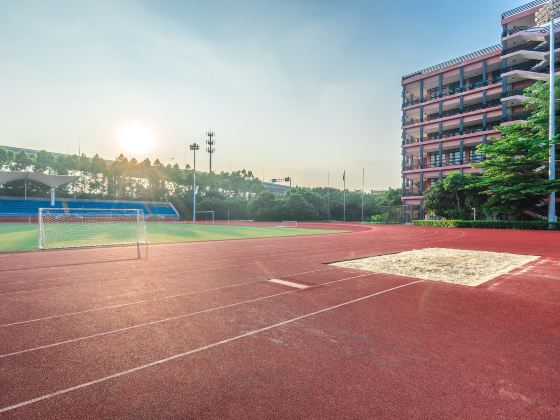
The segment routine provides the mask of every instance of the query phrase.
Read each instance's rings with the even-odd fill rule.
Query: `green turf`
[[[273,227],[253,226],[213,225],[196,225],[177,223],[168,223],[148,222],[146,226],[150,243],[171,243],[197,241],[204,241],[236,239],[311,235],[344,232],[339,230]],[[36,224],[16,223],[0,224],[0,252],[13,252],[34,250],[38,248],[38,229]],[[127,233],[122,231],[122,226],[115,224],[114,228],[107,229],[107,226],[101,227],[91,223],[70,225],[66,228],[72,229],[77,244],[89,243],[93,245],[97,240],[110,238],[112,242],[113,240]],[[47,238],[53,238],[54,236],[47,231]]]

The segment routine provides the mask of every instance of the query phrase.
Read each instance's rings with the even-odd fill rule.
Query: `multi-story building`
[[[413,217],[423,217],[422,202],[423,193],[435,182],[452,172],[476,172],[470,165],[485,158],[477,153],[476,146],[500,134],[495,128],[501,124],[526,118],[523,89],[538,80],[548,80],[550,57],[549,51],[550,25],[536,26],[535,15],[548,0],[536,0],[502,14],[502,34],[501,43],[407,75],[402,77],[402,176],[403,204],[419,205],[419,213]],[[560,21],[555,27],[555,40],[560,32]]]

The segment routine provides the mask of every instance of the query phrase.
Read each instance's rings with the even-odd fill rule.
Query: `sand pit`
[[[341,267],[369,271],[377,273],[384,273],[471,286],[476,286],[513,270],[539,258],[538,256],[480,251],[440,248],[427,248],[422,249],[339,262],[330,265]]]

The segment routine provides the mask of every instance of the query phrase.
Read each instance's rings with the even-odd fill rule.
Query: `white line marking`
[[[207,289],[191,292],[165,296],[162,297],[136,301],[91,309],[44,317],[33,319],[14,322],[0,325],[1,328],[31,323],[59,318],[76,315],[111,309],[115,309],[139,304],[148,303],[181,297],[184,297],[208,292],[232,288],[255,283],[262,282],[264,279],[260,279],[231,285]],[[330,270],[333,271],[332,267],[284,275],[287,277]]]
[[[418,280],[377,292],[316,311],[293,318],[239,335],[216,342],[185,352],[161,359],[120,372],[67,388],[47,394],[28,400],[12,405],[0,408],[0,414],[61,395],[97,384],[121,377],[155,366],[159,365],[225,344],[232,342],[276,328],[329,311],[352,304],[383,294],[421,282],[424,280]]]
[[[225,266],[218,266],[206,268],[198,267],[194,270],[189,270],[178,272],[182,274],[202,272],[221,269],[234,268],[241,266],[248,266],[257,264],[300,259],[318,256],[326,257],[327,255],[338,254],[354,250],[356,248],[348,246],[332,252],[323,252],[301,256],[283,258],[266,260],[253,260],[252,262]],[[120,278],[120,279],[97,282],[98,281],[79,284],[30,289],[4,293],[0,293],[0,297],[26,293],[47,291],[57,289],[62,289],[73,288],[83,286],[96,286],[108,283],[123,282],[131,280],[130,278]],[[432,236],[440,239],[432,240],[425,240],[411,243],[415,248],[423,244],[428,244],[450,240],[456,240],[466,235],[465,231],[457,231],[455,232],[447,232],[446,236],[436,235]],[[384,248],[372,248],[370,252],[381,253],[388,251]],[[398,239],[398,241],[409,239],[415,239],[416,235],[410,235]],[[397,240],[392,242],[386,240],[385,243],[394,244]],[[369,232],[368,230],[363,232],[354,232],[357,234]],[[263,255],[262,258],[269,256],[277,254]],[[287,252],[292,253],[297,251],[302,252],[300,248],[299,250]],[[453,233],[460,233],[456,236],[451,236]],[[430,239],[433,237],[428,237],[424,239]],[[423,229],[418,232],[425,232]],[[393,250],[393,248],[388,248],[388,250]],[[332,247],[328,247],[324,249],[329,249]],[[319,249],[315,247],[314,250]],[[287,253],[280,253],[279,255]],[[367,252],[367,250],[362,251]]]
[[[77,342],[108,335],[140,328],[143,327],[162,323],[193,316],[233,307],[238,306],[288,294],[296,292],[293,290],[282,292],[251,299],[243,301],[188,313],[166,318],[112,330],[90,335],[44,345],[32,348],[25,349],[0,355],[0,359],[49,348],[56,347],[66,344]],[[332,281],[322,284],[325,285],[332,284],[353,279],[364,277],[374,274],[375,273],[368,273],[366,274],[358,275]],[[318,286],[309,286],[312,287],[319,287]]]
[[[276,279],[272,279],[268,280],[269,282],[287,286],[300,289],[305,289],[310,287],[310,286],[298,283],[287,281],[288,280]]]

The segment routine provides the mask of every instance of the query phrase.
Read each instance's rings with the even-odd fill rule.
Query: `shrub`
[[[491,229],[503,229],[526,230],[548,230],[550,224],[546,221],[490,221],[482,220],[478,221],[441,219],[443,220],[414,220],[412,225],[419,226],[441,227],[454,228],[468,228]],[[560,223],[553,223],[553,229],[560,230]]]

